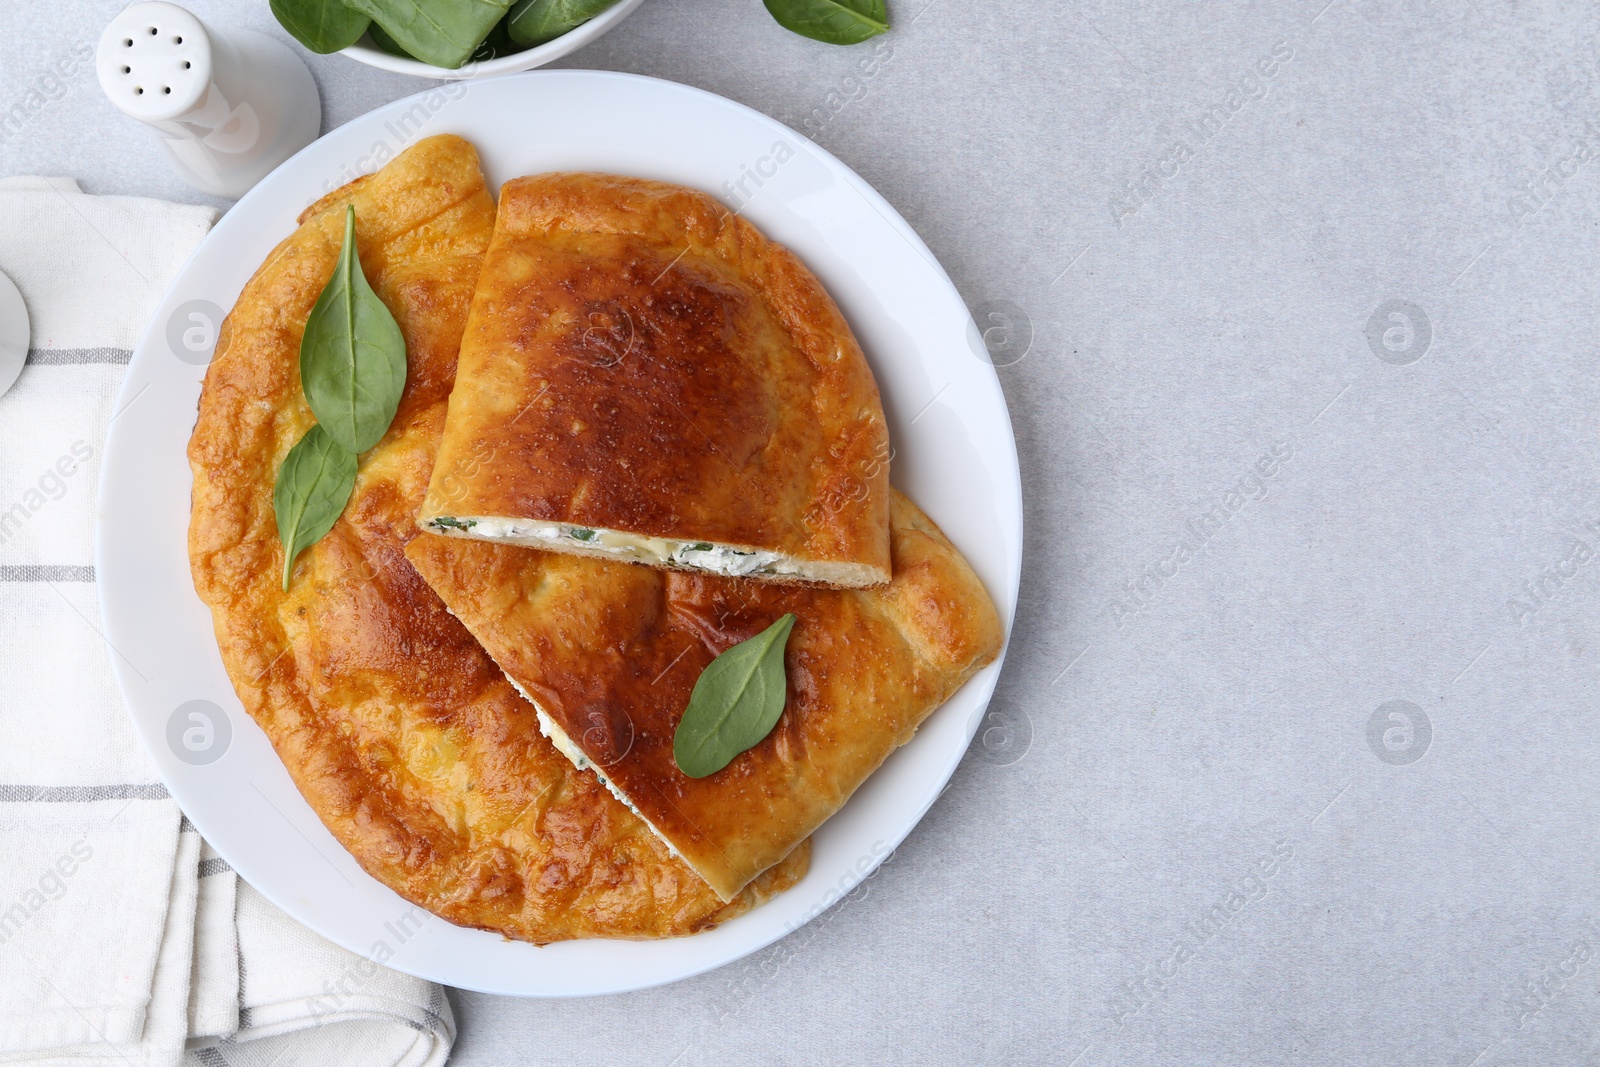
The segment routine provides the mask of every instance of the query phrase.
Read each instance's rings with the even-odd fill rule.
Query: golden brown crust
[[[420,518],[483,516],[555,522],[646,536],[768,550],[794,560],[845,565],[851,586],[878,584],[889,577],[887,432],[878,391],[864,356],[831,297],[798,259],[704,193],[662,183],[600,174],[556,173],[517,179],[503,187],[499,218],[469,320],[438,467]],[[493,464],[474,462],[485,451],[497,457]],[[582,552],[581,543],[552,546]]]
[[[924,718],[997,654],[1002,638],[998,615],[975,573],[932,521],[896,491],[892,511],[893,581],[866,590],[835,590],[661,570],[473,540],[422,536],[408,544],[406,556],[493,657],[725,899],[779,860],[838,809],[894,748],[908,741]],[[673,735],[697,677],[716,654],[764,629],[787,611],[798,617],[787,647],[788,702],[769,737],[711,776],[696,780],[683,775],[672,760]]]
[[[798,880],[808,863],[806,854],[726,906],[627,809],[558,754],[538,732],[535,713],[402,557],[433,462],[466,313],[495,211],[472,148],[456,137],[424,140],[377,173],[318,201],[248,283],[222,329],[189,451],[195,481],[189,548],[196,590],[211,608],[222,656],[245,708],[267,733],[305,798],[367,871],[406,898],[450,921],[540,943],[576,937],[660,937],[693,933],[738,913]],[[364,456],[355,494],[337,525],[298,561],[291,593],[280,592],[282,558],[270,501],[278,463],[312,420],[298,386],[298,345],[307,314],[335,265],[347,201],[357,204],[359,248],[366,275],[400,323],[408,347],[408,378],[399,413],[386,439]]]

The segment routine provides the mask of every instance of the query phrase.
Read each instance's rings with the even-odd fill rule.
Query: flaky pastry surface
[[[706,567],[694,544],[775,556],[771,569],[751,572],[774,581],[815,581],[848,588],[889,580],[889,448],[880,395],[866,359],[833,299],[798,258],[703,192],[643,179],[591,173],[554,173],[514,179],[502,189],[499,219],[467,326],[438,467],[420,519],[447,535],[506,539],[507,525],[561,527],[543,548],[592,555],[604,547],[589,531],[618,532],[690,549],[676,556],[662,548],[640,554],[658,565]],[[493,464],[474,462],[482,452],[495,455]]]
[[[403,557],[434,461],[466,313],[496,212],[471,146],[455,137],[421,141],[373,175],[359,179],[316,203],[249,281],[222,328],[189,449],[194,485],[189,547],[195,589],[211,609],[225,666],[246,709],[267,734],[306,800],[365,870],[405,898],[450,921],[540,943],[580,937],[650,938],[688,934],[714,925],[795,882],[807,868],[806,850],[728,905],[591,776],[579,772],[539,734],[535,712]],[[346,202],[357,205],[359,253],[368,279],[400,323],[408,347],[409,379],[389,435],[363,457],[354,496],[335,528],[298,559],[290,593],[281,592],[282,555],[272,509],[272,487],[282,457],[313,421],[299,386],[298,349],[307,316],[338,258]]]
[[[880,587],[845,590],[710,576],[426,534],[407,545],[408,559],[525,693],[725,899],[785,858],[845,801],[897,746],[909,741],[920,723],[998,653],[1003,635],[995,608],[974,571],[934,523],[902,494],[892,495],[893,581]],[[787,705],[770,735],[706,778],[690,779],[677,768],[673,755],[674,734],[698,677],[716,655],[764,630],[787,611],[797,616],[786,650]]]

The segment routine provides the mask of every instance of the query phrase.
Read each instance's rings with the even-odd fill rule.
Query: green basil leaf
[[[889,26],[885,0],[764,0],[766,8],[779,24],[797,34],[826,43],[844,45],[860,43],[887,31]]]
[[[350,6],[370,16],[404,52],[426,63],[448,69],[458,68],[465,63],[505,15],[512,0],[346,0]]]
[[[279,468],[273,495],[273,504],[280,541],[284,549],[283,590],[289,591],[294,561],[303,549],[313,544],[329,531],[340,516],[353,490],[357,473],[357,454],[341,446],[319,425],[313,425],[288,453]]]
[[[370,21],[367,15],[351,9],[341,0],[270,0],[270,8],[282,27],[310,51],[321,54],[336,52],[355,43],[367,29]]]
[[[506,27],[512,40],[522,45],[533,46],[545,43],[567,33],[613,6],[618,0],[520,0],[511,9],[506,22]]]
[[[370,22],[367,33],[374,46],[384,53],[403,58],[416,59],[407,52],[375,22]]]
[[[755,746],[771,732],[784,709],[787,693],[784,650],[797,617],[792,612],[781,617],[763,632],[724,651],[707,666],[698,679],[674,736],[674,760],[681,771],[691,778],[704,778],[722,769],[739,754]]]
[[[472,63],[483,62],[526,51],[529,46],[515,41],[509,34],[508,27],[509,15],[496,24],[471,57]]]
[[[360,453],[378,443],[393,421],[404,387],[407,369],[405,343],[397,322],[366,281],[356,250],[354,207],[347,208],[343,247],[333,275],[310,313],[300,348],[300,367],[303,390],[313,413],[329,435],[351,452]]]

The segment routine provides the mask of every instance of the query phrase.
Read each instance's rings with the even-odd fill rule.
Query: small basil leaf
[[[787,692],[784,650],[797,617],[792,612],[781,617],[763,632],[724,651],[708,665],[697,680],[674,737],[674,760],[681,771],[691,778],[704,778],[722,769],[739,754],[755,746],[771,732],[784,709]]]
[[[506,12],[512,0],[346,0],[350,6],[370,16],[402,50],[425,63],[449,69],[462,67]]]
[[[367,16],[350,8],[341,0],[270,0],[270,8],[282,27],[310,51],[321,54],[331,53],[354,44],[366,30],[370,20]]]
[[[585,542],[592,540],[596,533],[591,529],[576,528],[570,531],[570,536],[575,539]]]
[[[357,456],[337,442],[319,425],[313,425],[288,453],[279,468],[273,495],[273,503],[280,541],[284,549],[283,590],[289,591],[294,561],[301,551],[321,538],[337,521],[350,497],[357,476]]]
[[[333,275],[310,313],[300,347],[300,367],[303,390],[313,413],[329,435],[351,452],[360,453],[376,445],[390,426],[403,391],[407,369],[405,343],[397,322],[366,281],[356,250],[354,206],[347,209],[343,247]]]
[[[885,0],[764,0],[766,8],[779,24],[797,34],[826,43],[844,45],[860,43],[887,31],[889,27]]]
[[[567,33],[613,6],[618,0],[520,0],[511,9],[506,22],[506,27],[512,40],[524,46],[533,46],[545,43]]]

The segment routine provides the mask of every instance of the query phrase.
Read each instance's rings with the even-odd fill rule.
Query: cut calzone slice
[[[798,259],[704,193],[658,182],[599,174],[559,173],[517,179],[504,185],[494,233],[468,320],[441,450],[418,522],[434,532],[617,560],[779,581],[865,587],[889,580],[888,438],[879,393],[866,359],[831,297]]]
[[[307,803],[364,870],[402,897],[454,923],[538,943],[581,938],[653,938],[694,934],[751,908],[804,876],[808,852],[802,847],[731,903],[717,896],[635,816],[541,737],[536,713],[401,555],[406,540],[440,541],[419,533],[413,520],[433,465],[464,322],[496,210],[471,144],[449,135],[423,139],[376,172],[341,187],[311,206],[244,287],[219,333],[215,359],[208,367],[188,452],[194,479],[188,544],[195,590],[210,608],[222,659],[245,710],[266,734]],[[299,352],[303,327],[339,259],[347,204],[356,207],[362,269],[402,329],[408,364],[403,398],[389,434],[361,458],[356,485],[336,524],[296,561],[291,591],[282,588],[283,557],[274,511],[274,485],[285,456],[314,421],[301,387]]]
[[[895,748],[909,740],[920,723],[1000,650],[1001,630],[995,609],[975,573],[937,527],[906,498],[895,493],[892,506],[893,582],[868,590],[834,590],[632,566],[483,542],[418,536],[405,550],[409,561],[535,706],[544,733],[578,766],[590,768],[726,901],[786,855],[838,809]],[[689,778],[674,762],[674,734],[700,673],[720,652],[763,631],[787,612],[797,616],[785,652],[786,702],[776,725],[764,739],[706,778]]]

